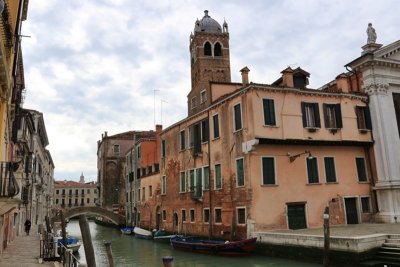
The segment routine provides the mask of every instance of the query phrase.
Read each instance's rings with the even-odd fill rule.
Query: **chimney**
[[[349,88],[348,77],[343,73],[336,77],[336,81],[337,89],[339,92],[347,93],[349,92]]]
[[[240,70],[242,77],[242,84],[245,85],[249,84],[249,80],[248,75],[249,71],[250,71],[247,66],[245,67]]]
[[[293,69],[290,67],[287,68],[281,72],[282,74],[282,86],[287,87],[293,88],[294,87],[293,74]]]
[[[107,137],[107,131],[105,131],[104,137]]]

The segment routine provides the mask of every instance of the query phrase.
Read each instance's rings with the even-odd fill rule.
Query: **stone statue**
[[[367,44],[376,43],[377,35],[375,30],[372,26],[372,23],[369,23],[368,26],[367,31],[366,31],[368,36],[367,43]]]

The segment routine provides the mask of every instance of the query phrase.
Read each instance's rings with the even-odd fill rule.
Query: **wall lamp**
[[[291,155],[289,152],[287,155],[289,157],[290,163],[294,162],[297,158],[301,156],[301,155],[308,154],[307,159],[311,159],[310,160],[314,158],[311,153],[311,151],[307,150],[306,150],[303,152],[295,155]]]

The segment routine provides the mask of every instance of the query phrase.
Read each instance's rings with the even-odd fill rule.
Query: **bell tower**
[[[216,21],[209,16],[207,10],[204,10],[205,16],[200,20],[196,20],[194,29],[194,33],[191,33],[190,38],[191,81],[191,90],[188,95],[188,116],[192,115],[208,107],[211,103],[210,94],[210,86],[209,82],[231,82],[229,46],[229,38],[228,25],[224,20],[223,27]]]

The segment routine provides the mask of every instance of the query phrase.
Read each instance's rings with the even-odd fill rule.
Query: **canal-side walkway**
[[[43,261],[41,264],[39,263],[40,247],[40,237],[37,232],[36,228],[33,228],[29,236],[22,234],[16,237],[12,242],[8,244],[6,249],[4,251],[2,256],[0,256],[0,267],[34,267],[55,266],[54,262],[47,262]]]

